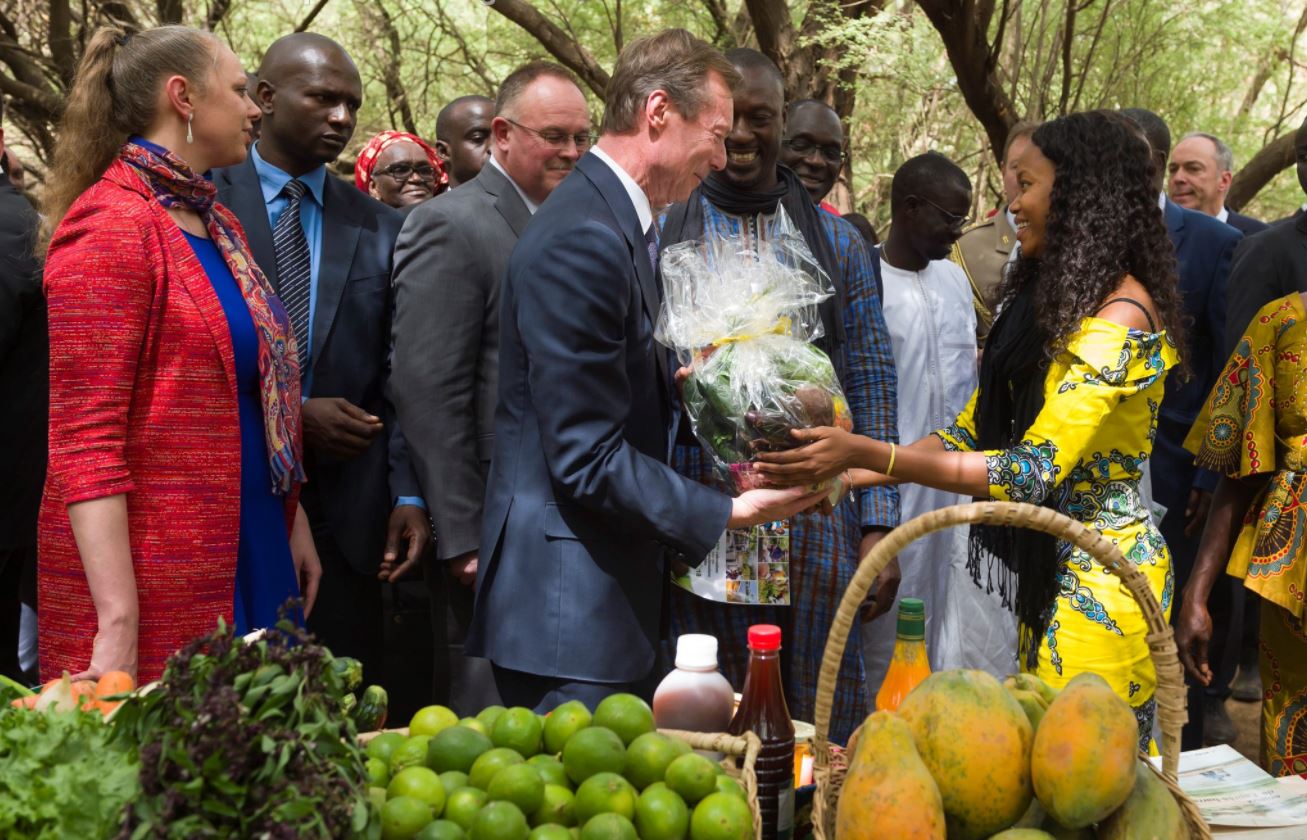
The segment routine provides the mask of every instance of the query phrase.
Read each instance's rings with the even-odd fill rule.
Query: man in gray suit
[[[461,642],[471,618],[486,478],[494,442],[493,427],[498,378],[499,288],[511,251],[538,206],[569,172],[589,144],[590,122],[586,101],[574,77],[559,65],[537,60],[517,69],[505,79],[497,98],[492,130],[492,154],[478,175],[460,188],[421,205],[410,214],[396,243],[393,381],[400,424],[408,426],[409,449],[436,528],[437,558],[425,571],[432,598],[436,643],[437,698],[468,714],[496,701],[488,662],[461,657]],[[396,567],[391,577],[402,575],[409,563]]]

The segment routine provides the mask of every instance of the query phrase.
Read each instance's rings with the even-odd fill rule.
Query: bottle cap
[[[718,663],[717,659],[718,641],[714,636],[702,634],[685,634],[678,637],[675,662],[677,668],[696,670],[716,670]]]
[[[923,640],[925,617],[923,600],[915,598],[904,598],[900,600],[896,634],[898,638],[908,640]]]
[[[760,651],[775,651],[781,648],[781,628],[774,625],[760,624],[750,626],[748,633],[748,645],[751,650]]]

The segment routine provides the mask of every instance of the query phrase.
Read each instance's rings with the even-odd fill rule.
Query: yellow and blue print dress
[[[1141,469],[1152,450],[1166,373],[1178,362],[1177,349],[1164,332],[1148,333],[1089,316],[1048,368],[1044,406],[1018,445],[1006,450],[986,451],[991,499],[1046,504],[1104,534],[1144,573],[1165,614],[1169,614],[1174,587],[1169,552],[1140,494]],[[1058,542],[1059,593],[1052,605],[1033,672],[1058,689],[1082,671],[1098,673],[1136,711],[1143,743],[1147,743],[1155,710],[1155,673],[1150,660],[1142,611],[1118,580],[1080,549]],[[935,433],[951,451],[975,451],[975,394],[954,424]],[[1033,661],[1023,649],[1020,662]]]

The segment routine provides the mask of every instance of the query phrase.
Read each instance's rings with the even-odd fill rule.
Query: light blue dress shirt
[[[311,349],[317,300],[323,224],[324,190],[327,175],[325,165],[297,177],[309,189],[300,202],[301,226],[310,248],[310,296],[307,334],[303,343]],[[290,200],[281,192],[293,176],[263,159],[258,151],[258,141],[250,148],[254,166],[258,176],[271,228],[275,230],[277,222]],[[400,496],[395,501],[395,505],[414,505],[426,510],[423,498]],[[305,371],[302,387],[303,400],[311,396],[311,371]]]

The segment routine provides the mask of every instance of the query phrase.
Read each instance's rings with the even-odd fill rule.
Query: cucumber
[[[366,688],[353,712],[353,718],[358,732],[365,732],[379,730],[384,726],[387,717],[388,707],[388,695],[385,689],[377,685],[371,685]]]

